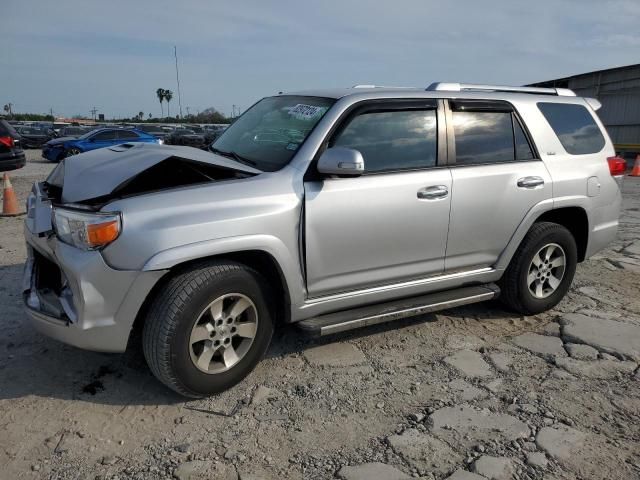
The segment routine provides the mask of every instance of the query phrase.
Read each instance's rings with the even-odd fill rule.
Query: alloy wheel
[[[218,297],[206,307],[195,322],[190,335],[189,344],[189,352],[194,366],[204,373],[213,374],[224,372],[235,366],[247,353],[252,345],[257,332],[258,320],[258,314],[255,304],[247,296],[237,293],[232,293]]]
[[[560,285],[564,276],[567,261],[565,252],[559,244],[551,243],[544,246],[534,255],[528,270],[527,281],[527,285],[531,294],[536,298],[541,299],[547,298],[555,292]]]

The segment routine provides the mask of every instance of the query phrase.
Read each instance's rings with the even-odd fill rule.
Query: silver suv
[[[134,331],[141,331],[143,352],[153,373],[166,385],[184,396],[201,397],[225,390],[246,377],[266,351],[276,324],[296,322],[302,330],[322,335],[427,312],[500,297],[509,308],[528,316],[556,306],[570,287],[577,264],[607,245],[616,235],[621,199],[619,184],[625,169],[597,115],[598,100],[577,97],[569,90],[438,83],[424,89],[359,86],[347,89],[281,94],[258,101],[217,139],[208,152],[186,147],[128,143],[67,158],[29,196],[25,233],[29,254],[24,276],[24,300],[34,327],[45,334],[78,347],[107,352],[124,352]]]

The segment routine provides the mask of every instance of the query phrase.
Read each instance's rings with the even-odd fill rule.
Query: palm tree
[[[143,120],[144,114],[145,113],[141,111],[139,112],[138,113],[138,120]]]
[[[167,91],[161,88],[159,88],[156,90],[156,94],[159,100],[161,107],[162,117],[164,117],[163,108],[163,107],[162,103],[165,98],[166,92]]]
[[[170,90],[165,90],[164,93],[164,97],[167,103],[168,113],[168,117],[170,117],[169,102],[172,100],[173,96],[173,92]]]

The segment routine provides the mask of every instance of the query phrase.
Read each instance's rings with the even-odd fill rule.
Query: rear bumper
[[[26,164],[26,157],[24,151],[21,150],[17,152],[0,153],[0,172],[7,171],[15,170],[24,167]]]
[[[140,272],[115,270],[106,264],[99,251],[83,251],[58,241],[55,236],[39,236],[32,233],[25,227],[28,256],[25,266],[23,284],[23,296],[27,313],[31,324],[36,330],[59,341],[85,349],[106,352],[121,352],[126,349],[131,329],[137,314],[152,288],[165,271]]]

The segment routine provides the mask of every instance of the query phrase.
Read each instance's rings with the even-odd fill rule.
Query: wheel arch
[[[572,207],[564,207],[547,211],[537,217],[534,223],[539,222],[552,222],[563,226],[568,229],[574,238],[577,248],[578,258],[578,262],[585,261],[589,234],[589,220],[586,212],[582,207],[574,206]]]
[[[498,270],[505,270],[509,264],[518,247],[531,227],[537,222],[551,222],[559,224],[568,229],[573,235],[576,242],[578,253],[578,262],[584,261],[587,250],[589,234],[589,215],[584,207],[576,205],[568,205],[557,208],[553,208],[555,203],[553,199],[548,199],[538,204],[531,209],[515,231],[508,244],[499,257],[494,267]]]
[[[208,261],[230,261],[244,265],[255,270],[263,276],[268,284],[273,290],[273,297],[266,300],[273,304],[275,324],[289,323],[291,319],[291,300],[289,284],[280,264],[272,254],[264,250],[256,249],[251,249],[210,255],[184,260],[176,263],[169,268],[167,273],[160,278],[153,287],[146,297],[137,313],[132,326],[129,343],[136,342],[140,339],[146,316],[153,301],[171,279],[176,275],[200,263]]]

